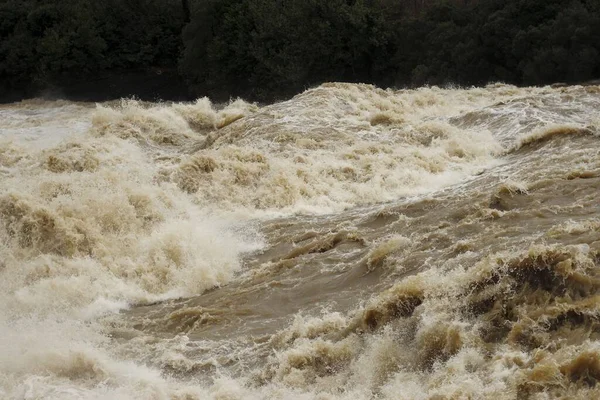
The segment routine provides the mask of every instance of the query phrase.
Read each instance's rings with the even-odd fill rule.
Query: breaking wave
[[[523,88],[497,84],[482,88],[383,90],[368,85],[331,83],[308,90],[290,100],[262,107],[239,100],[216,106],[204,97],[193,103],[146,103],[129,99],[97,105],[33,100],[0,107],[0,337],[0,397],[19,399],[228,399],[267,398],[304,399],[597,398],[600,394],[599,302],[600,222],[597,194],[600,189],[599,122],[594,113],[600,105],[599,87]]]

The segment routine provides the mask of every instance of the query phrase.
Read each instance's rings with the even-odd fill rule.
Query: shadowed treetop
[[[133,0],[125,2],[120,0],[5,0],[0,3],[0,87],[43,87],[47,84],[60,84],[73,78],[88,79],[100,72],[158,68],[177,69],[185,80],[191,94],[224,98],[239,96],[266,101],[287,96],[325,81],[367,82],[383,86],[406,86],[428,84],[476,85],[496,81],[525,85],[559,82],[571,83],[600,78],[600,2],[593,0],[404,0]]]

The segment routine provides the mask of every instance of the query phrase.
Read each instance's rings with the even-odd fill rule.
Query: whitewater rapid
[[[332,83],[313,88],[286,101],[262,107],[239,100],[217,107],[205,98],[192,103],[145,103],[133,100],[95,104],[34,100],[0,106],[0,397],[11,399],[282,399],[579,398],[596,398],[600,367],[599,329],[600,191],[600,86],[521,88],[501,84],[480,88],[384,90],[367,85]]]

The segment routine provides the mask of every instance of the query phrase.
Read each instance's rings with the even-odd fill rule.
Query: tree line
[[[173,69],[184,80],[191,95],[209,95],[219,98],[238,96],[265,101],[288,96],[325,81],[367,82],[386,87],[431,84],[477,85],[495,81],[526,85],[560,82],[571,83],[600,78],[600,1],[594,0],[225,0],[3,0],[0,5],[0,86],[42,86],[68,77],[86,79],[101,72],[153,68]]]
[[[0,0],[0,90],[21,92],[30,95],[51,85],[66,85],[95,80],[101,74],[113,71],[127,71],[139,69],[176,68],[182,49],[181,32],[185,24],[179,0]]]

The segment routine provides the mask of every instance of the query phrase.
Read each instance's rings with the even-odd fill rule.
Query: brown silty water
[[[25,392],[50,398],[275,398],[322,399],[597,398],[600,394],[599,296],[600,280],[600,168],[599,123],[600,87],[522,88],[500,85],[477,89],[380,90],[367,85],[325,84],[284,102],[261,108],[238,100],[218,111],[204,98],[193,104],[143,104],[131,101],[96,106],[66,103],[25,103],[6,107],[0,163],[4,176],[0,204],[4,288],[2,312],[7,322],[2,331],[15,348],[0,355],[4,397],[15,398]],[[23,113],[40,117],[39,124]]]

